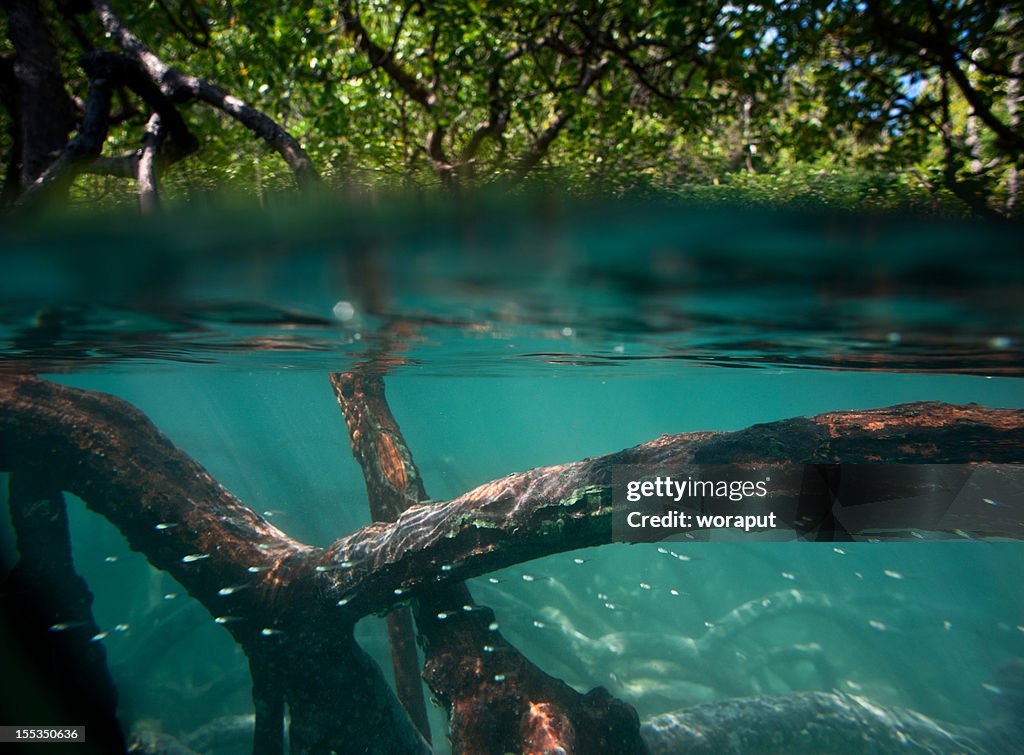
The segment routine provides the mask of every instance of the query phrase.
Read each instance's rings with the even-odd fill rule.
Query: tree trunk
[[[23,188],[30,185],[45,169],[66,144],[72,125],[71,101],[64,86],[59,58],[50,40],[47,25],[36,0],[3,0],[7,18],[8,36],[15,49],[14,74],[16,85],[17,112],[11,115],[15,121],[21,156],[20,181]]]

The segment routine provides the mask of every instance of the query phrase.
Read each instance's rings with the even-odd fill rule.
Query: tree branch
[[[145,211],[154,209],[155,183],[154,162],[157,146],[163,142],[162,133],[166,132],[170,139],[166,152],[170,161],[181,159],[198,149],[198,143],[174,104],[144,73],[135,61],[125,56],[113,53],[95,52],[82,57],[82,65],[89,77],[90,87],[82,123],[74,137],[50,166],[21,197],[20,204],[30,203],[58,182],[72,180],[78,171],[100,168],[140,179],[140,203]],[[147,125],[142,148],[126,161],[97,163],[110,126],[110,110],[114,89],[123,85],[137,94],[156,113]],[[146,169],[146,177],[140,175],[140,166]]]
[[[404,601],[415,587],[458,581],[534,558],[611,541],[611,467],[616,464],[733,463],[792,461],[811,464],[866,463],[882,457],[892,464],[1018,463],[1024,436],[1024,411],[923,402],[867,411],[839,412],[760,425],[732,433],[691,433],[667,436],[610,455],[511,475],[481,486],[453,500],[408,508],[394,524],[374,523],[320,550],[294,541],[239,502],[158,432],[140,411],[113,397],[66,387],[25,376],[9,375],[0,379],[0,469],[18,468],[40,455],[55,459],[52,477],[120,527],[131,544],[209,603],[223,585],[253,581],[245,601],[253,606],[277,593],[286,580],[323,595],[311,608],[342,598],[346,614],[359,617]],[[183,560],[188,554],[218,556]]]
[[[869,411],[840,412],[767,424],[732,433],[693,433],[664,437],[614,454],[514,475],[483,485],[452,501],[409,507],[394,524],[375,523],[321,550],[296,542],[244,506],[159,432],[140,411],[112,396],[65,387],[27,376],[7,375],[0,378],[0,470],[23,470],[45,465],[50,485],[76,494],[120,529],[132,547],[172,575],[218,619],[245,648],[253,667],[259,731],[277,731],[282,698],[290,709],[292,751],[323,751],[385,741],[398,752],[427,751],[377,670],[352,639],[352,624],[361,617],[416,597],[427,643],[428,679],[440,690],[470,691],[453,696],[453,729],[480,735],[499,722],[489,741],[528,743],[615,742],[614,752],[638,749],[633,711],[600,689],[582,697],[529,665],[495,631],[491,612],[472,603],[448,604],[463,579],[540,556],[611,541],[611,471],[614,464],[739,463],[764,461],[823,464],[868,462],[882,458],[893,463],[1017,462],[1024,442],[1024,411],[925,402]],[[500,701],[528,701],[512,732]],[[389,482],[401,481],[396,456],[382,453],[381,472]],[[495,637],[485,648],[480,638]]]
[[[212,83],[194,76],[187,75],[169,66],[154,53],[130,30],[123,23],[106,0],[93,0],[93,6],[105,30],[128,55],[138,63],[165,95],[177,101],[195,99],[206,103],[223,112],[240,123],[278,152],[293,171],[300,189],[312,189],[319,185],[320,178],[311,160],[296,139],[270,117]]]
[[[330,374],[329,378],[347,424],[352,452],[363,471],[371,514],[374,521],[388,522],[396,520],[403,509],[427,499],[419,473],[384,396],[383,377],[360,371]],[[411,613],[407,607],[400,606],[390,612],[387,617],[388,631],[397,695],[424,738],[430,742],[430,729],[419,674],[419,664]]]
[[[501,79],[505,66],[525,53],[526,49],[524,45],[519,45],[514,49],[501,58],[501,62],[491,74],[488,85],[490,99],[488,120],[478,125],[463,148],[460,157],[460,165],[468,169],[476,156],[484,140],[490,138],[501,140],[510,118],[511,108],[501,89]]]
[[[138,186],[140,208],[143,214],[149,214],[160,210],[160,203],[156,167],[157,159],[163,139],[163,131],[160,114],[154,113],[149,119],[146,126],[142,147],[139,153],[136,170]]]
[[[555,115],[554,119],[539,133],[527,151],[517,163],[514,171],[517,178],[522,178],[540,162],[546,155],[551,145],[567,124],[574,114],[573,110],[561,107]],[[581,66],[580,79],[574,90],[577,96],[583,97],[593,84],[604,76],[609,66],[609,60],[604,60],[593,67],[584,62]]]
[[[600,687],[584,696],[536,667],[501,635],[490,609],[477,605],[463,583],[451,583],[419,595],[414,606],[426,660],[423,674],[436,697],[446,706],[450,721],[450,738],[455,752],[553,752],[557,750],[587,752],[642,752],[636,712]],[[426,492],[410,452],[387,403],[382,377],[363,367],[351,373],[331,375],[331,381],[348,425],[353,452],[363,469],[375,520],[394,521],[404,509],[426,499]]]
[[[907,53],[916,56],[922,49],[928,52],[936,65],[952,79],[974,112],[996,135],[998,143],[1006,150],[1015,153],[1024,152],[1024,135],[1009,126],[996,116],[993,110],[971,83],[958,61],[960,57],[970,57],[953,47],[945,33],[945,29],[933,8],[930,18],[937,31],[929,33],[905,24],[900,24],[887,17],[881,4],[873,0],[869,5],[870,13],[881,36],[899,49],[905,49]],[[911,42],[914,47],[907,49],[907,42]]]
[[[345,0],[340,7],[341,18],[345,32],[355,40],[358,48],[366,54],[373,66],[381,68],[388,76],[408,97],[428,110],[432,109],[436,103],[436,97],[411,74],[403,68],[394,60],[393,49],[386,50],[374,41],[360,19],[354,8],[354,3],[350,0]]]
[[[0,469],[18,469],[42,459],[49,461],[48,474],[59,487],[87,501],[92,508],[119,527],[133,549],[145,553],[153,565],[170,573],[207,607],[224,605],[217,594],[225,585],[251,584],[248,601],[260,593],[270,595],[278,585],[273,572],[288,560],[311,550],[266,522],[219,485],[207,472],[165,438],[140,410],[109,395],[77,390],[34,378],[6,375],[0,382],[0,405],[5,409],[0,425]],[[234,629],[233,633],[259,632],[259,628]]]
[[[69,184],[74,177],[78,165],[95,160],[99,155],[106,140],[109,128],[109,113],[113,91],[112,81],[102,76],[90,77],[84,117],[76,135],[67,143],[57,156],[25,190],[16,203],[23,206],[33,202],[57,186]]]
[[[133,549],[144,552],[151,564],[173,575],[245,649],[253,672],[258,734],[280,730],[278,698],[286,700],[291,716],[290,738],[293,752],[343,751],[375,742],[386,751],[426,753],[426,745],[409,723],[376,666],[354,642],[351,620],[318,592],[320,573],[313,568],[323,552],[291,539],[242,504],[168,440],[134,407],[109,395],[68,388],[31,377],[8,375],[0,379],[0,470],[20,470],[44,464],[52,486],[75,493],[119,528]],[[280,745],[264,736],[256,750],[261,753],[280,753]]]

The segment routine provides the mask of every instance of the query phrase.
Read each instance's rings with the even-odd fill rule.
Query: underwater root
[[[773,722],[783,741],[802,714],[847,731],[850,717],[861,716],[882,741],[899,741],[899,736],[941,736],[914,714],[904,718],[854,697],[820,693],[729,702],[689,710],[682,718],[645,726],[643,741],[636,711],[600,687],[583,695],[540,670],[499,635],[490,610],[474,604],[462,581],[545,555],[608,543],[612,540],[611,469],[615,464],[740,463],[762,460],[813,464],[870,463],[881,455],[893,463],[948,463],[1015,462],[1024,443],[1024,412],[930,402],[788,420],[733,433],[695,433],[665,436],[619,453],[504,477],[449,501],[413,504],[425,497],[421,487],[403,494],[392,522],[379,521],[320,549],[298,542],[244,505],[161,433],[141,411],[114,396],[67,387],[29,376],[0,375],[0,470],[19,473],[44,467],[49,487],[77,495],[119,529],[131,546],[173,577],[240,643],[250,662],[254,698],[253,752],[260,755],[284,753],[284,710],[289,712],[288,742],[294,755],[332,751],[430,752],[376,665],[356,643],[351,630],[360,618],[411,602],[416,609],[420,639],[429,650],[423,676],[450,713],[452,746],[459,753],[533,751],[538,742],[558,742],[579,752],[639,753],[682,732],[688,720],[712,737],[724,720]],[[370,467],[397,490],[406,490],[414,466],[397,430],[381,425]],[[760,752],[770,729],[748,732]],[[983,732],[1006,731],[1009,722]],[[1003,720],[1020,720],[1002,710]]]
[[[422,676],[449,717],[449,738],[454,752],[640,752],[639,720],[633,708],[599,688],[584,695],[540,669],[504,638],[490,609],[477,603],[464,583],[452,581],[420,593],[413,604],[417,632],[424,655]],[[352,452],[363,471],[371,513],[375,521],[393,522],[405,511],[429,498],[411,452],[387,403],[382,376],[358,367],[353,372],[329,376],[347,425]],[[415,722],[418,698],[402,692],[399,680],[406,675],[419,679],[418,668],[408,670],[390,632],[398,695]],[[452,564],[442,564],[441,573],[452,571]]]
[[[915,711],[880,705],[860,696],[837,692],[807,692],[735,699],[700,705],[653,718],[642,726],[642,735],[651,755],[740,755],[754,751],[763,755],[882,755],[893,752],[927,755],[1015,755],[1024,739],[1024,661],[1014,660],[1004,665],[997,675],[999,693],[990,720],[978,727],[968,727],[936,721]]]
[[[808,692],[741,698],[705,704],[651,718],[640,727],[648,755],[743,755],[754,751],[762,755],[858,755],[885,754],[896,751],[924,755],[1014,755],[1024,734],[1024,659],[1004,663],[996,676],[999,692],[990,720],[975,728],[937,721],[915,711],[877,704],[864,697],[836,692]],[[131,752],[140,755],[190,755],[237,748],[253,738],[254,715],[218,718],[179,740],[147,730],[134,731]],[[544,703],[532,706],[523,728],[533,728],[533,743],[569,742],[566,752],[579,751],[572,748],[572,724],[557,718]]]

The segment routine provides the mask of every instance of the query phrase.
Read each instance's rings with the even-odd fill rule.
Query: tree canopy
[[[1018,214],[1024,135],[1020,116],[1024,15],[1018,3],[981,0],[907,0],[897,3],[794,0],[764,3],[638,1],[569,3],[460,1],[310,0],[282,5],[255,0],[5,0],[5,39],[0,80],[4,116],[5,202],[16,205],[68,194],[77,201],[124,200],[137,193],[144,207],[220,187],[259,197],[288,188],[398,189],[463,191],[470,187],[544,184],[579,193],[639,192],[771,202],[806,200],[848,206],[919,206],[981,214]]]

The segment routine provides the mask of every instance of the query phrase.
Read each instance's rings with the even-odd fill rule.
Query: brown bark
[[[921,402],[882,409],[823,414],[810,419],[798,418],[757,426],[734,433],[691,433],[662,437],[630,449],[576,463],[540,468],[492,481],[450,501],[410,508],[393,525],[374,525],[334,542],[326,558],[354,564],[337,579],[334,589],[349,596],[356,611],[376,611],[388,603],[387,593],[398,587],[410,592],[423,585],[477,576],[541,556],[610,542],[612,509],[611,473],[616,464],[673,465],[738,463],[764,461],[816,464],[909,463],[964,464],[980,462],[1019,463],[1024,439],[1024,411],[991,409],[975,405],[956,406],[934,402]]]
[[[406,509],[428,499],[421,477],[385,397],[382,376],[360,372],[330,374],[330,381],[346,422],[353,454],[363,471],[372,517],[375,522],[393,522]]]
[[[476,604],[464,583],[454,582],[420,594],[414,604],[417,625],[425,655],[424,678],[448,713],[454,753],[527,752],[643,752],[643,745],[638,736],[639,721],[635,710],[599,687],[584,696],[536,667],[500,634],[492,610]],[[395,521],[402,511],[427,498],[423,482],[399,427],[387,404],[382,377],[363,368],[350,373],[331,375],[331,381],[348,426],[353,453],[363,469],[375,521]],[[396,678],[400,674],[396,658]]]
[[[133,547],[195,591],[202,602],[212,602],[223,585],[249,583],[254,589],[238,593],[245,607],[278,603],[284,589],[320,595],[308,608],[315,614],[332,600],[344,599],[343,612],[357,618],[405,601],[416,587],[455,582],[540,556],[610,542],[611,472],[613,464],[727,463],[794,460],[813,464],[886,462],[955,464],[1019,462],[1024,441],[1024,411],[924,402],[873,410],[838,412],[759,425],[737,432],[669,435],[614,454],[512,475],[487,483],[453,500],[410,507],[393,523],[375,523],[340,539],[326,549],[313,548],[293,540],[250,510],[214,481],[200,466],[171,444],[136,408],[111,396],[61,386],[31,377],[7,375],[0,382],[0,467],[10,469],[50,459],[53,479],[120,527]],[[212,557],[183,561],[189,554]]]
[[[152,564],[172,575],[206,606],[220,605],[218,590],[229,585],[249,584],[252,589],[241,592],[234,602],[239,609],[270,600],[278,585],[274,572],[290,559],[313,549],[287,537],[240,502],[162,435],[139,409],[105,394],[77,390],[33,378],[6,375],[0,384],[0,403],[4,408],[0,428],[0,466],[9,471],[45,463],[49,477],[61,489],[73,493],[120,528],[133,549],[145,553]],[[251,628],[232,628],[236,637],[260,630]]]
[[[244,647],[253,670],[258,753],[281,752],[278,697],[289,703],[292,753],[344,751],[355,743],[378,742],[387,752],[426,752],[426,748],[394,700],[379,670],[355,643],[352,634],[353,619],[327,609],[322,600],[303,591],[315,582],[310,555],[321,552],[291,539],[244,506],[168,440],[136,408],[111,396],[68,388],[30,377],[6,376],[0,382],[0,470],[20,470],[44,465],[53,487],[75,493],[119,528],[133,548],[146,554],[152,564],[172,574]],[[308,601],[314,618],[310,623],[294,607]]]
[[[449,501],[408,507],[394,523],[375,523],[320,550],[295,541],[244,506],[168,440],[137,409],[114,397],[57,385],[33,377],[10,375],[0,377],[0,470],[45,469],[52,488],[73,492],[113,523],[155,566],[167,570],[227,628],[246,650],[253,668],[258,732],[265,733],[260,752],[280,752],[280,699],[290,707],[292,752],[346,751],[369,741],[396,752],[427,751],[376,668],[352,640],[352,625],[362,616],[417,597],[429,681],[451,707],[456,744],[464,749],[511,746],[534,752],[556,742],[583,751],[630,751],[642,748],[633,710],[599,689],[583,697],[532,666],[499,636],[489,610],[458,600],[461,580],[543,555],[611,541],[611,470],[613,464],[736,463],[751,461],[937,463],[1018,462],[1024,445],[1024,411],[924,402],[868,411],[839,412],[761,425],[733,433],[692,433],[664,437],[615,454],[508,476]],[[379,469],[390,482],[409,480],[409,468],[386,455]]]
[[[293,540],[242,504],[157,431],[139,410],[112,396],[65,387],[31,377],[8,375],[0,383],[0,462],[6,470],[33,463],[40,457],[53,460],[52,477],[123,529],[132,546],[184,583],[198,586],[201,600],[216,598],[212,588],[239,581],[253,581],[247,602],[273,598],[285,582],[325,591],[326,597],[347,598],[346,613],[364,615],[389,608],[416,586],[456,581],[543,555],[610,541],[611,467],[615,464],[652,464],[691,460],[696,463],[739,463],[764,459],[813,463],[932,463],[1019,462],[1024,434],[1024,411],[922,402],[874,410],[839,412],[760,425],[738,432],[667,435],[624,451],[575,463],[537,469],[492,481],[453,500],[408,508],[395,523],[370,525],[319,550]],[[181,561],[185,556],[217,554],[216,558]]]
[[[363,471],[371,515],[374,522],[392,522],[405,509],[428,498],[419,474],[384,396],[383,378],[377,375],[354,372],[330,374],[330,380],[347,425],[352,452]],[[398,606],[387,615],[388,632],[397,695],[415,725],[426,740],[430,741],[430,729],[419,673],[419,663],[411,611],[407,606]]]

